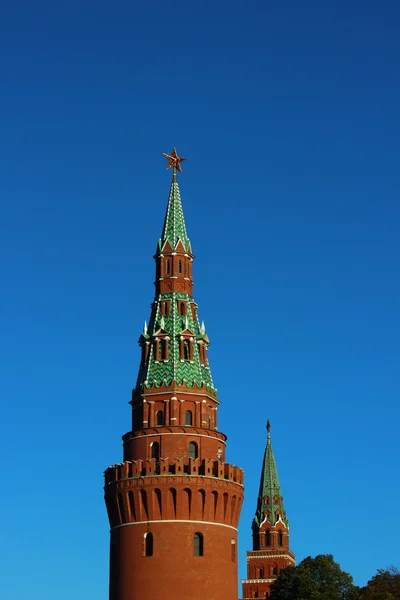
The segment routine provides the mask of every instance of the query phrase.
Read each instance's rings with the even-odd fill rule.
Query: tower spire
[[[265,518],[273,525],[281,518],[287,527],[288,523],[284,509],[279,479],[274,455],[271,442],[271,424],[268,418],[267,425],[267,443],[264,455],[256,513],[254,521],[259,526]]]
[[[295,558],[289,547],[289,525],[284,508],[280,485],[271,440],[271,424],[269,418],[266,425],[267,433],[267,442],[264,454],[256,512],[252,525],[253,535],[253,550],[247,553],[248,579],[243,581],[243,591],[242,598],[268,597],[271,582],[275,580],[279,574],[280,570],[295,563]]]
[[[163,250],[167,242],[168,242],[172,250],[175,250],[180,239],[185,250],[190,252],[190,242],[187,233],[179,187],[176,176],[176,171],[174,168],[167,207],[162,233],[159,242],[159,251]]]

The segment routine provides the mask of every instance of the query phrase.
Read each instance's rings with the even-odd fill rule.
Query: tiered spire
[[[143,353],[142,362],[139,371],[136,389],[175,385],[182,386],[204,388],[216,394],[207,357],[209,339],[205,332],[204,322],[201,326],[192,294],[192,265],[193,257],[185,223],[176,170],[181,171],[180,162],[185,159],[178,157],[175,147],[171,154],[164,154],[169,161],[168,168],[174,168],[164,224],[155,259],[157,263],[156,294],[148,326],[144,330],[139,340]]]
[[[254,520],[253,526],[259,527],[264,520],[270,521],[271,525],[275,525],[280,518],[288,528],[288,522],[284,508],[282,495],[273,451],[271,443],[271,425],[269,419],[267,422],[267,443],[264,457],[256,513]]]

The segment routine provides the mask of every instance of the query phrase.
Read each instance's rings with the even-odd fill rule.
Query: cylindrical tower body
[[[132,393],[132,430],[123,436],[124,452],[123,462],[108,468],[105,473],[105,497],[111,528],[110,561],[110,600],[237,600],[237,529],[243,498],[243,471],[225,462],[227,436],[217,431],[218,398],[213,383],[207,356],[209,340],[197,317],[197,307],[192,296],[192,254],[184,222],[175,168],[163,231],[156,255],[156,293],[149,322],[138,341],[143,349],[137,384]]]

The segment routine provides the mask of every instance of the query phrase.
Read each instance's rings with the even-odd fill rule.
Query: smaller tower
[[[268,598],[271,584],[278,576],[281,570],[290,565],[295,565],[295,557],[289,548],[289,525],[284,508],[275,460],[271,443],[271,425],[268,419],[267,426],[267,444],[264,456],[256,513],[252,524],[253,538],[253,550],[247,553],[247,579],[242,581],[242,599],[259,598]]]

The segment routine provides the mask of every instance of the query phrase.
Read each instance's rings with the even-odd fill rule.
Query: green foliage
[[[307,557],[298,566],[285,568],[280,574],[273,586],[271,591],[270,600],[359,600],[360,596],[359,589],[354,585],[352,576],[341,570],[340,565],[335,562],[332,555],[319,555],[315,558]]]
[[[379,569],[377,573],[362,590],[362,600],[400,600],[400,573],[398,569],[394,567],[390,567],[385,570]]]

